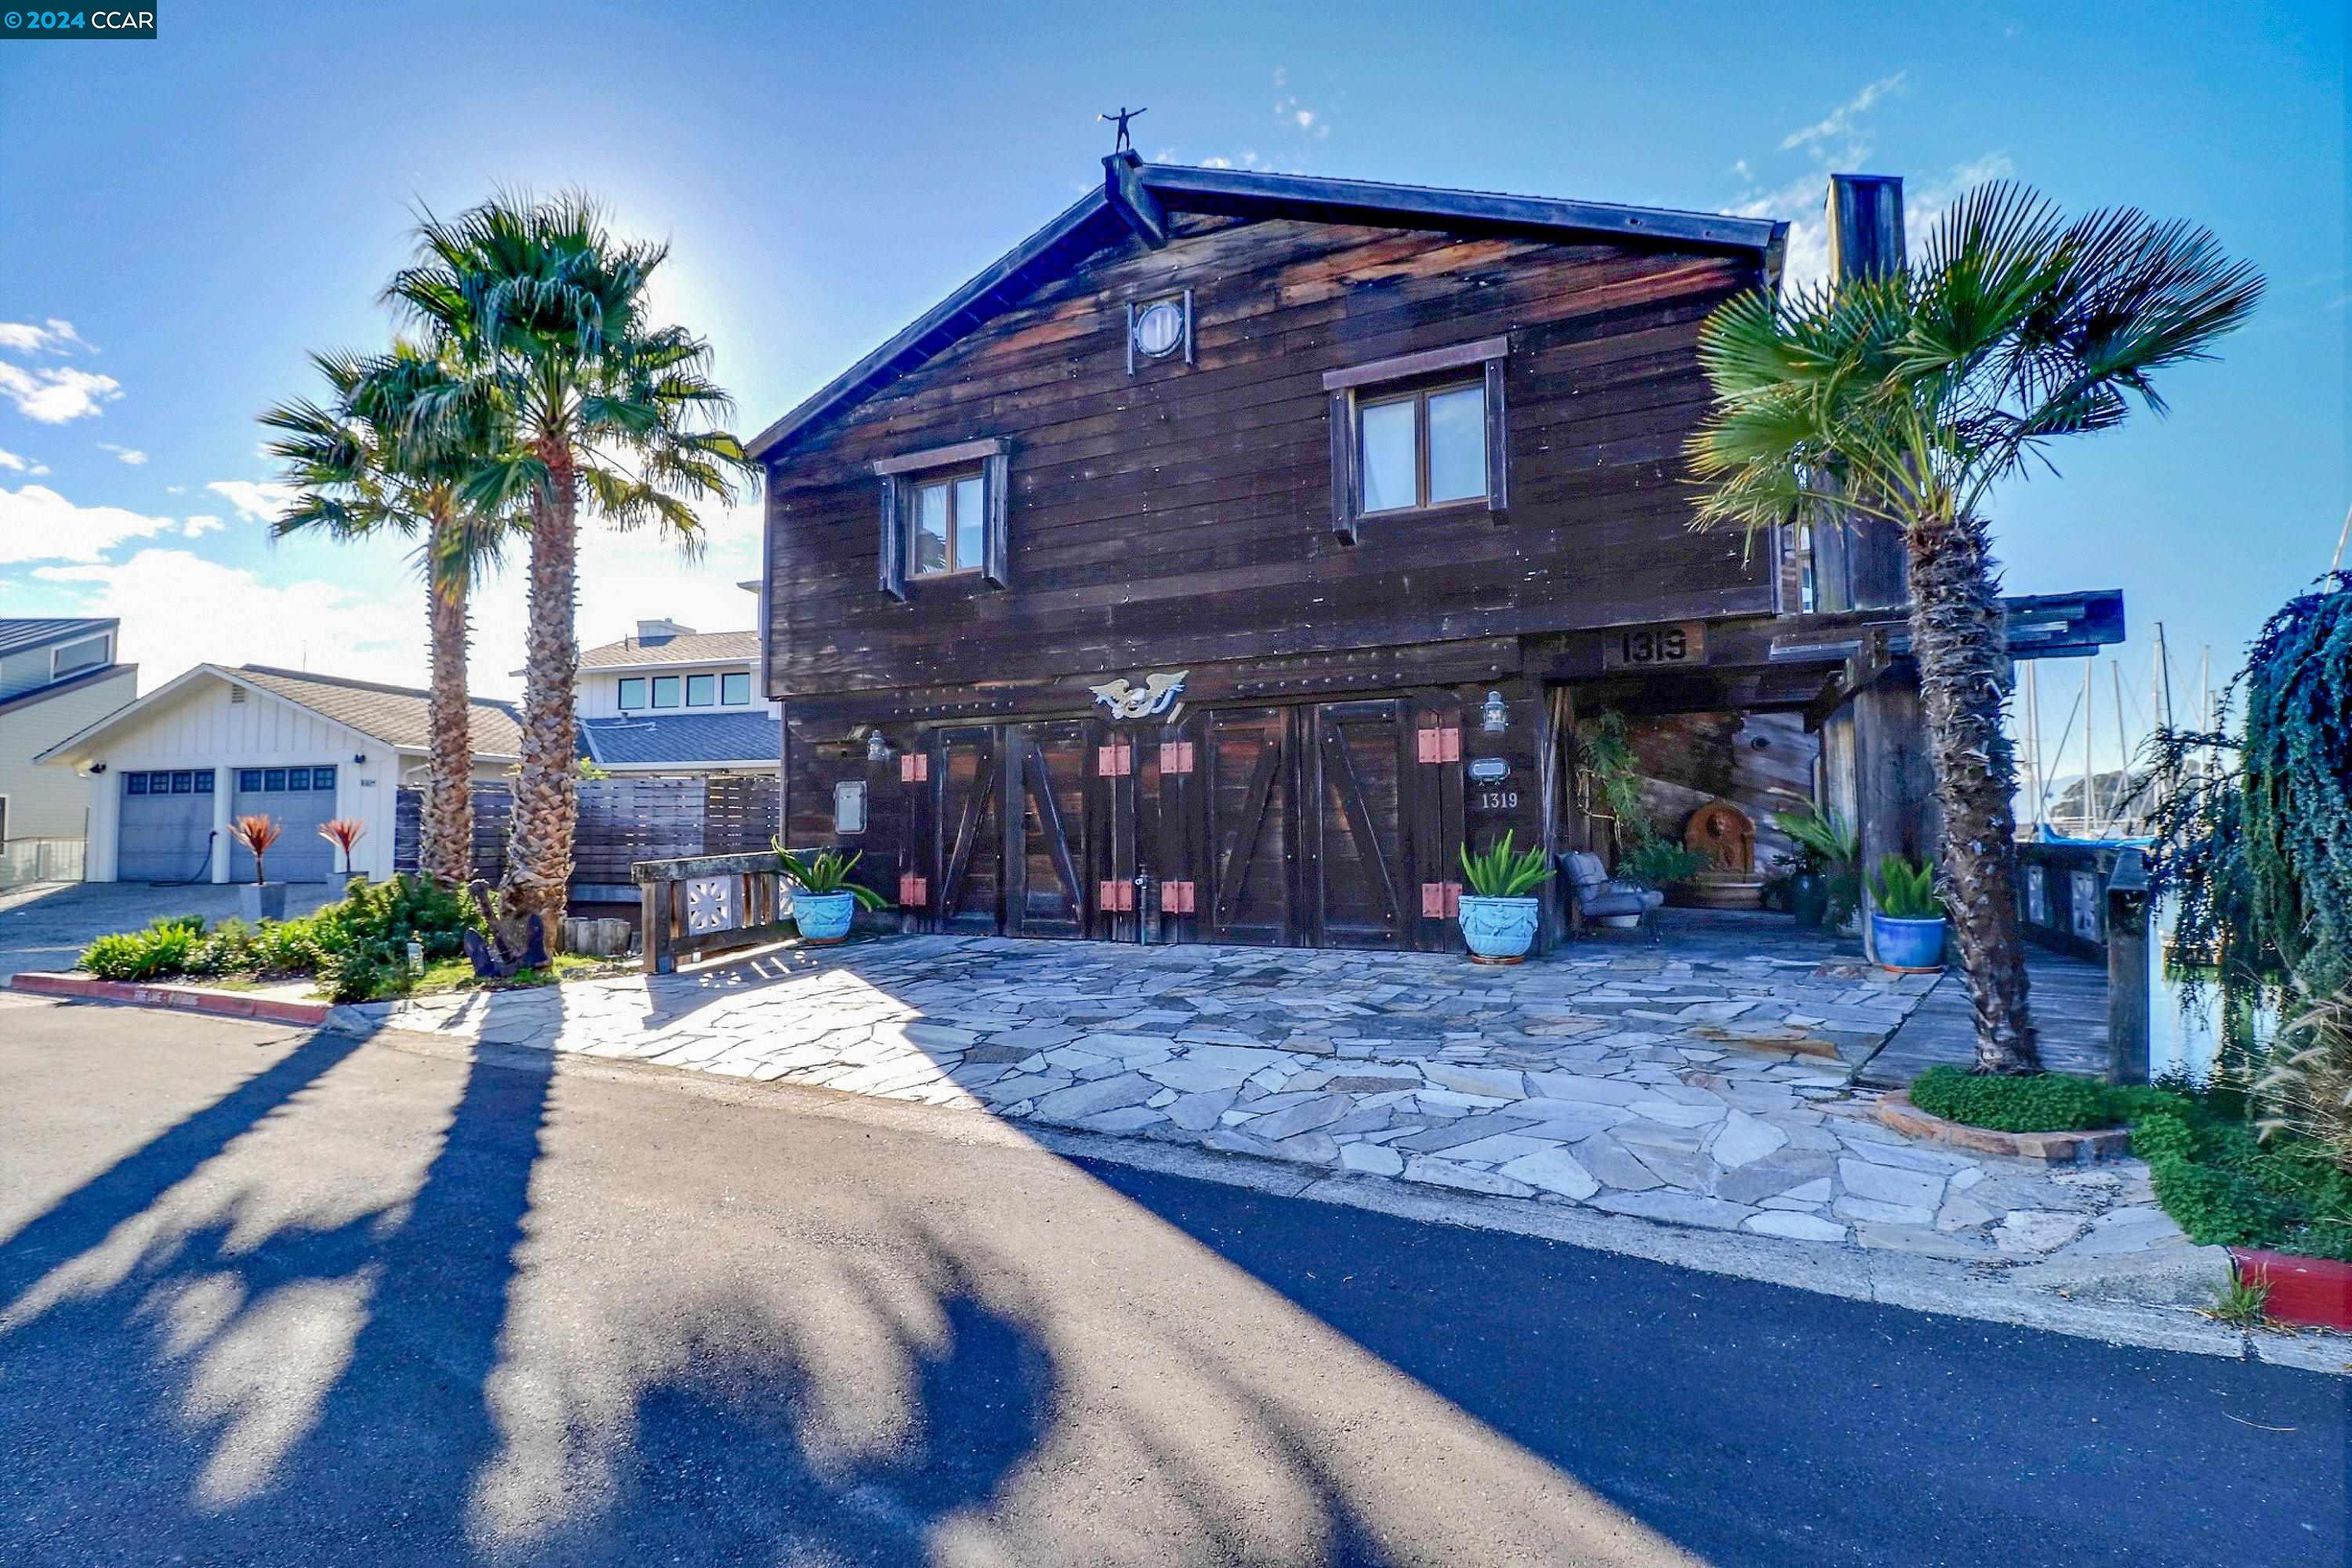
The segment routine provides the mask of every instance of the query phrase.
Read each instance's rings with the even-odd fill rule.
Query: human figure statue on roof
[[[1129,124],[1131,120],[1148,111],[1148,109],[1138,109],[1131,111],[1123,106],[1115,113],[1097,113],[1097,122],[1116,121],[1115,153],[1131,149]]]

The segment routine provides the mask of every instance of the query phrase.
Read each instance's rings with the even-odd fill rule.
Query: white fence
[[[84,840],[78,837],[21,837],[0,842],[0,889],[33,883],[80,881],[84,875]]]

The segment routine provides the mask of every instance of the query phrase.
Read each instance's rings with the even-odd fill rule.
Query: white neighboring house
[[[635,636],[583,651],[576,679],[575,707],[582,755],[614,775],[686,776],[776,773],[781,753],[781,708],[759,695],[760,635],[755,631],[705,633],[664,619],[639,621]]]
[[[352,871],[381,880],[393,874],[397,787],[424,780],[430,742],[426,691],[267,667],[202,665],[45,751],[37,760],[86,779],[89,828],[84,876],[90,881],[222,882],[251,879],[252,857],[227,837],[233,817],[257,813],[278,818],[285,832],[266,860],[271,880],[325,881],[340,875],[340,853],[316,832],[319,825],[336,817],[358,819],[367,829],[353,856]],[[476,698],[469,718],[476,782],[501,779],[520,756],[520,731],[511,705]]]
[[[85,837],[86,791],[69,774],[37,765],[37,758],[51,746],[131,702],[137,694],[137,666],[116,663],[120,622],[113,618],[0,618],[0,841],[29,850],[33,840],[80,840]],[[9,881],[5,867],[18,858],[13,851],[0,865],[0,886]]]

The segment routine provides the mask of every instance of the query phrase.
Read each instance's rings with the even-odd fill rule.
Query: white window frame
[[[64,672],[68,674],[76,674],[105,667],[112,662],[112,632],[103,632],[52,646],[50,649],[50,680],[54,681],[61,678],[59,667],[62,656],[69,650],[95,643],[100,644],[100,657],[96,660]]]

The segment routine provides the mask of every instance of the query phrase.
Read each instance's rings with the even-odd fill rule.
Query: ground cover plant
[[[459,895],[425,879],[403,874],[381,884],[354,878],[342,900],[298,919],[251,923],[231,919],[212,926],[194,915],[159,919],[142,931],[101,936],[81,953],[79,966],[101,980],[149,980],[174,976],[259,978],[312,976],[333,1001],[356,1000],[404,989],[408,942],[417,940],[428,962],[462,957],[466,931],[478,929],[478,919]]]
[[[2158,1204],[2197,1244],[2248,1246],[2319,1257],[2352,1259],[2352,1173],[2337,1167],[2322,1144],[2278,1129],[2265,1135],[2250,1123],[2243,1090],[2173,1081],[2146,1086],[2116,1086],[2073,1075],[1989,1076],[1940,1066],[1922,1075],[1909,1093],[1921,1110],[1965,1124],[2010,1131],[2067,1131],[2128,1125],[2133,1152],[2148,1163]]]

